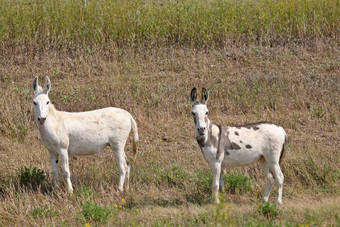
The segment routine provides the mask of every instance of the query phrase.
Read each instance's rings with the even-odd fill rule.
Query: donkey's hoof
[[[119,187],[116,191],[117,194],[119,194],[123,193],[123,189],[119,189]]]
[[[213,202],[211,203],[216,204],[220,204],[220,200],[218,198],[217,200],[215,199],[211,201]]]
[[[282,204],[282,200],[279,200],[275,202],[275,205],[281,205]]]

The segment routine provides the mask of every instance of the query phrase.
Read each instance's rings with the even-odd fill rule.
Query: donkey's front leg
[[[212,195],[215,201],[215,203],[220,203],[220,201],[218,197],[219,184],[221,172],[221,163],[215,163],[212,167],[213,176],[212,191]]]
[[[73,189],[72,184],[70,178],[69,161],[69,159],[67,149],[61,149],[60,151],[60,155],[61,163],[65,180],[67,184],[68,190],[71,194],[73,191]]]
[[[224,185],[223,176],[223,172],[221,169],[220,178],[219,186],[219,190],[221,193],[225,192]]]
[[[53,186],[58,186],[58,158],[56,154],[50,151],[49,152],[50,160],[52,168],[52,176]]]

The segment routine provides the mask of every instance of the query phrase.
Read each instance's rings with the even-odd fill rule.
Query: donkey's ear
[[[204,88],[202,88],[202,103],[206,104],[208,99],[208,93],[206,89]]]
[[[36,76],[33,80],[32,87],[35,94],[38,90],[38,77]]]
[[[48,76],[45,77],[45,82],[43,90],[47,95],[50,90],[51,86],[51,82]]]
[[[192,103],[193,101],[193,105],[196,101],[197,97],[197,91],[195,87],[194,87],[191,92],[190,96],[191,98]]]

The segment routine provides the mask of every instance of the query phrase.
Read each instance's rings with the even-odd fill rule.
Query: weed
[[[217,204],[216,207],[215,216],[216,214],[216,225],[223,226],[236,226],[236,221],[233,217],[232,213],[231,212],[231,205],[225,203],[225,199],[223,195],[220,194],[219,196],[221,203]]]
[[[107,222],[110,217],[114,217],[117,213],[117,211],[116,209],[112,209],[108,207],[104,206],[104,207],[99,206],[99,205],[92,201],[87,201],[82,205],[81,206],[81,213],[85,220],[89,221],[93,221],[103,223],[107,223]]]
[[[212,172],[210,170],[206,169],[207,170],[202,170],[197,172],[197,180],[198,190],[203,192],[211,194],[212,190],[212,183],[213,179]]]
[[[194,192],[188,193],[184,195],[185,199],[190,203],[197,204],[201,205],[207,203],[209,199],[210,194],[205,193],[196,189]]]
[[[231,193],[235,193],[237,191],[242,192],[246,192],[251,190],[251,182],[252,182],[250,178],[239,173],[233,173],[231,174],[227,174],[223,176],[225,187],[226,190]]]
[[[308,226],[310,227],[319,226],[320,223],[318,223],[318,218],[316,216],[312,215],[308,212],[308,209],[307,212],[305,214],[305,218],[304,223],[299,224],[297,225],[303,227]]]
[[[276,219],[278,217],[279,213],[279,207],[277,205],[273,205],[268,202],[262,202],[259,204],[258,211],[258,212],[264,216],[269,219]]]
[[[167,182],[169,186],[178,186],[183,185],[183,181],[184,183],[188,178],[189,174],[183,170],[184,169],[180,166],[175,166],[170,170],[165,170],[165,172],[163,174],[162,179],[166,181]]]
[[[58,215],[58,212],[57,212],[53,210],[52,210],[46,206],[43,208],[34,208],[33,210],[29,211],[29,215],[34,218],[38,218],[42,217],[46,218],[50,217],[54,217]]]
[[[36,190],[42,186],[44,186],[44,181],[46,184],[46,179],[47,179],[46,175],[44,171],[31,166],[30,167],[22,166],[19,172],[19,181],[21,186],[26,188],[29,189]]]
[[[70,222],[69,220],[62,220],[61,223],[60,227],[71,227]]]
[[[202,213],[199,217],[200,220],[203,224],[207,224],[207,215],[205,212],[203,215]]]
[[[336,227],[340,227],[340,217],[337,215],[335,215],[335,225]]]
[[[80,187],[75,191],[74,192],[74,193],[77,197],[81,197],[87,199],[88,199],[93,196],[93,191],[88,185],[84,184],[84,185]]]
[[[314,110],[314,113],[317,118],[321,118],[325,115],[325,111],[323,107],[319,106],[318,108]]]
[[[151,226],[156,227],[161,227],[166,226],[164,227],[169,226],[175,226],[175,222],[174,224],[171,220],[165,219],[163,219],[165,220],[157,221]]]

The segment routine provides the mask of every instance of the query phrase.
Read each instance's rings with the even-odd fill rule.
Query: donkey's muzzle
[[[207,128],[203,127],[200,127],[202,128],[197,128],[198,134],[202,136],[203,134],[204,136],[205,130]]]
[[[38,120],[41,126],[42,125],[45,123],[46,119],[46,117],[38,117]]]

